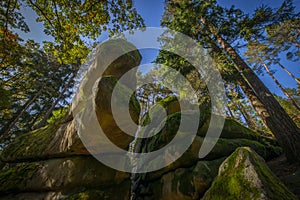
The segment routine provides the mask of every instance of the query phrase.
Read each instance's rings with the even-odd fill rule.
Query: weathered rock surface
[[[95,99],[97,116],[101,126],[107,137],[116,145],[122,148],[126,149],[133,138],[127,134],[123,133],[113,119],[111,111],[111,96],[113,89],[121,75],[126,72],[139,65],[141,58],[140,54],[133,45],[121,39],[115,39],[103,44],[98,49],[98,55],[92,65],[87,72],[85,77],[82,82],[79,91],[76,96],[77,102],[76,109],[85,109],[80,107],[80,102],[84,100],[87,94],[91,92],[92,86],[99,77],[102,77],[98,84],[98,92]],[[9,162],[13,162],[25,160],[36,160],[45,159],[53,157],[62,157],[70,155],[90,155],[81,141],[77,133],[76,127],[76,123],[71,116],[68,122],[52,124],[19,137],[2,152],[1,156],[1,160]],[[136,99],[132,96],[129,106],[130,113],[133,120],[137,123],[140,110],[139,104]],[[131,91],[124,85],[117,100],[121,101],[123,96]],[[128,105],[119,105],[119,111],[128,109]],[[136,71],[131,71],[132,77]],[[135,79],[132,79],[131,83],[135,83]],[[116,55],[122,55],[120,57]]]
[[[203,196],[204,192],[208,189],[211,183],[216,176],[218,172],[218,168],[219,166],[225,158],[220,159],[211,161],[199,161],[191,167],[183,168],[179,168],[174,171],[171,171],[163,175],[158,179],[151,183],[148,187],[148,194],[151,194],[153,199],[162,199],[166,200],[171,199],[198,199]]]
[[[149,173],[132,175],[114,170],[104,165],[92,157],[79,138],[76,121],[69,115],[68,119],[42,128],[19,137],[11,144],[3,150],[0,156],[0,199],[13,200],[41,199],[45,200],[60,199],[78,200],[119,199],[130,200],[132,191],[134,191],[136,199],[200,199],[210,187],[219,172],[219,176],[215,181],[212,187],[205,195],[205,199],[222,199],[221,192],[227,194],[224,188],[233,187],[233,194],[245,193],[246,197],[272,197],[276,194],[280,197],[294,197],[265,167],[262,158],[247,148],[238,148],[245,146],[250,147],[266,160],[276,157],[282,153],[274,140],[261,137],[253,131],[230,119],[226,119],[223,131],[220,138],[210,153],[204,158],[198,159],[199,149],[203,143],[210,120],[209,110],[201,105],[199,128],[192,144],[182,156],[173,163],[162,169]],[[98,84],[95,89],[96,95],[92,102],[96,105],[96,118],[109,141],[126,150],[133,138],[123,132],[115,122],[111,109],[111,96],[118,79],[124,74],[139,64],[141,57],[135,47],[125,41],[117,39],[101,46],[98,50],[98,57],[86,73],[75,99],[78,104],[73,107],[75,113],[90,115],[88,108],[84,107],[85,103],[92,93],[90,89],[99,78]],[[169,97],[158,103],[167,109],[167,116],[163,119],[151,119],[146,117],[144,125],[154,120],[166,125],[158,132],[158,127],[144,128],[141,134],[159,132],[151,138],[137,140],[136,152],[150,152],[159,149],[168,144],[177,133],[180,139],[184,140],[184,133],[189,131],[189,127],[178,132],[181,116],[181,109],[176,97]],[[131,70],[129,77],[133,76],[129,85],[122,85],[118,94],[119,98],[113,99],[118,107],[121,126],[127,126],[125,114],[129,111],[130,117],[137,124],[140,110],[139,104],[134,97],[130,97],[129,106],[124,104],[125,97],[132,92],[127,86],[135,86],[135,70]],[[158,156],[160,161],[174,160],[172,155],[166,153]],[[104,141],[95,140],[93,144],[106,146]],[[249,180],[248,188],[242,183],[236,183],[241,180]],[[184,114],[193,121],[194,112]],[[236,177],[236,170],[246,172]],[[83,126],[90,125],[88,116]],[[149,166],[158,164],[149,160]],[[155,106],[151,112],[159,112]],[[236,161],[232,169],[231,162]],[[187,107],[192,105],[187,103]]]
[[[1,155],[1,160],[8,162],[14,162],[28,160],[38,160],[50,158],[61,157],[71,155],[88,155],[88,152],[82,143],[76,131],[74,121],[66,122],[60,125],[54,124],[49,125],[29,133],[17,137],[15,141],[6,147],[3,151]]]
[[[1,153],[0,172],[0,199],[44,199],[68,199],[72,200],[79,199],[130,199],[130,185],[129,174],[117,171],[104,165],[92,157],[81,141],[78,132],[75,119],[70,114],[65,119],[16,138],[16,140],[5,148]],[[98,84],[98,92],[96,96],[93,100],[97,106],[96,110],[99,122],[109,138],[116,145],[126,149],[132,138],[119,130],[117,125],[113,122],[110,109],[110,100],[108,100],[117,81],[124,73],[139,65],[141,60],[141,56],[134,46],[123,40],[117,39],[101,45],[98,49],[98,53],[93,64],[86,73],[80,86],[79,91],[75,98],[78,104],[73,111],[81,112],[85,108],[81,106],[87,96],[91,94],[93,86],[98,78],[101,78]],[[129,106],[130,113],[133,120],[137,123],[139,112],[139,105],[134,97],[132,97]],[[122,100],[122,96],[131,91],[124,85],[117,100]],[[131,86],[135,84],[135,69],[129,73],[132,75]],[[126,108],[120,107],[120,110],[129,109],[127,104]]]
[[[136,175],[134,185],[137,199],[171,199],[199,199],[204,193],[210,185],[217,174],[217,170],[222,161],[239,147],[246,146],[253,148],[265,159],[270,159],[280,155],[282,152],[273,140],[266,138],[261,138],[253,131],[232,120],[226,119],[222,133],[220,138],[210,153],[204,158],[199,160],[198,154],[200,148],[203,143],[205,134],[203,134],[204,129],[207,129],[206,124],[209,120],[209,115],[200,116],[200,127],[196,136],[193,142],[186,152],[177,160],[163,169],[145,174]],[[167,123],[156,135],[148,139],[139,140],[141,148],[139,152],[150,152],[161,148],[170,142],[174,138],[175,134],[182,134],[177,132],[180,123],[181,113],[177,111],[177,106],[173,98],[163,100],[161,104],[167,108],[169,107],[176,111],[170,113],[165,120],[160,123]],[[161,162],[166,159],[170,159],[170,155],[159,155]],[[156,165],[150,161],[146,165]],[[204,173],[207,175],[206,179],[202,178]],[[153,130],[143,130],[145,131],[157,131],[154,127]],[[190,116],[193,120],[193,113],[189,113]]]
[[[133,137],[123,132],[120,127],[128,128],[128,120],[135,122],[136,127],[138,123],[139,117],[140,107],[138,102],[133,95],[131,99],[130,98],[129,107],[122,97],[132,94],[130,90],[124,86],[119,90],[117,96],[120,98],[112,98],[113,91],[117,81],[114,77],[109,76],[105,76],[100,79],[98,86],[98,92],[95,99],[96,107],[96,112],[99,123],[103,131],[110,140],[116,145],[126,150],[129,144],[133,139]],[[118,125],[115,121],[116,116],[113,115],[111,108],[112,99],[117,106],[118,110],[117,116],[120,120]],[[128,119],[127,113],[129,108],[130,115],[131,119]],[[133,127],[132,128],[132,133],[136,133],[136,128]]]
[[[24,192],[33,191],[37,192],[42,191],[56,191],[62,189],[69,189],[77,187],[93,187],[97,185],[105,186],[112,183],[117,184],[129,178],[129,174],[117,171],[104,165],[94,158],[89,156],[79,157],[61,158],[35,162],[29,162],[13,164],[7,164],[2,170],[0,176],[0,181],[1,185],[0,189],[2,193],[17,192]]]
[[[93,188],[88,189],[83,187],[79,188],[73,188],[73,190],[66,190],[51,192],[28,192],[15,194],[11,194],[3,196],[0,196],[0,200],[62,200],[60,199],[69,200],[96,200],[100,199],[107,200],[128,200],[130,197],[130,184],[129,180],[128,180],[120,184],[115,184],[109,187],[95,186],[94,190]]]
[[[221,164],[217,178],[214,181],[212,185],[203,198],[203,200],[214,199],[243,199],[247,200],[260,199],[270,199],[274,200],[287,199],[297,199],[295,195],[289,191],[277,177],[270,171],[262,157],[261,157],[256,153],[248,147],[239,148]]]

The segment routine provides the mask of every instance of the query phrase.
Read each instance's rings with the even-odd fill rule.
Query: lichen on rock
[[[270,199],[274,200],[289,199],[297,199],[295,195],[289,191],[277,177],[270,171],[262,157],[261,157],[254,151],[248,147],[241,147],[236,149],[234,153],[230,156],[221,164],[217,178],[214,181],[212,185],[203,198],[203,200],[214,199],[243,199],[247,200],[262,199]]]

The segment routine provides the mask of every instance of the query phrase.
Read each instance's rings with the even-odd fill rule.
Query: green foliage
[[[278,101],[297,125],[299,128],[300,126],[300,111],[295,109],[295,108],[291,102],[287,99],[277,95],[275,96]],[[289,90],[292,92],[294,92],[294,96],[297,102],[300,104],[300,100],[299,91],[297,95],[297,90],[293,88]]]
[[[75,81],[75,77],[78,71],[80,64],[83,63],[87,55],[99,36],[104,31],[108,31],[111,35],[129,29],[143,27],[143,20],[132,5],[132,0],[106,1],[96,2],[88,0],[86,1],[55,1],[30,0],[18,1],[5,0],[0,2],[0,96],[0,138],[8,142],[17,135],[29,131],[42,124],[50,117],[53,110],[58,110],[64,107],[69,103]],[[24,42],[15,32],[16,28],[24,32],[30,31],[20,10],[21,6],[30,6],[38,16],[36,20],[43,23],[44,27],[44,32],[54,38],[54,42],[44,41],[43,48],[38,44],[31,40]],[[53,122],[59,116],[54,116],[49,122]],[[54,115],[59,114],[54,111]]]
[[[29,131],[44,115],[46,111],[50,108],[53,102],[60,94],[65,85],[66,85],[71,74],[75,73],[74,69],[72,65],[63,65],[57,62],[54,56],[48,55],[43,51],[41,50],[39,45],[33,41],[29,40],[23,45],[18,45],[18,48],[22,53],[6,60],[8,62],[3,62],[1,66],[6,69],[0,71],[0,79],[2,87],[2,94],[0,100],[6,102],[1,105],[1,119],[0,132],[4,133],[9,125],[16,119],[22,111],[22,115],[13,128],[10,134],[16,134]],[[71,90],[67,90],[61,98],[60,105],[55,106],[58,108],[63,107],[67,103],[62,100],[68,98],[72,95]]]
[[[64,107],[66,108],[57,109],[53,111],[52,116],[53,117],[51,117],[46,121],[50,124],[56,124],[62,121],[65,117],[68,111],[69,107]]]
[[[89,50],[86,41],[94,41],[99,37],[102,32],[107,30],[112,35],[118,33],[118,32],[143,26],[142,18],[138,15],[136,9],[132,5],[132,1],[130,0],[125,1],[121,0],[115,1],[111,0],[107,1],[96,2],[91,0],[81,1],[61,1],[51,0],[46,2],[42,0],[27,0],[28,5],[34,9],[38,15],[37,21],[44,23],[44,31],[45,33],[54,37],[55,43],[47,42],[45,45],[47,50],[52,52],[61,59],[62,62],[67,63],[74,61],[77,57],[83,61],[86,57]]]
[[[244,51],[245,45],[248,50],[246,55],[249,63],[254,64],[256,69],[263,73],[262,62],[266,62],[266,64],[280,64],[278,57],[281,53],[291,51],[299,42],[299,32],[298,24],[299,14],[295,12],[292,0],[283,1],[281,7],[277,9],[270,8],[269,6],[264,6],[257,8],[252,16],[233,6],[229,8],[222,7],[214,0],[205,1],[201,0],[185,1],[167,0],[166,9],[162,21],[162,25],[174,30],[179,31],[195,39],[208,50],[213,58],[222,77],[228,84],[237,85],[252,85],[258,85],[244,76],[247,72],[242,71],[240,67],[243,57],[237,59],[239,50]],[[252,99],[246,99],[242,91],[240,96],[234,97],[228,95],[229,106],[233,113],[233,117],[238,114],[237,118],[242,122],[247,122],[248,126],[252,123],[251,128],[258,130],[267,130],[262,123],[257,114],[249,103]],[[191,67],[170,53],[161,51],[158,57],[158,60],[182,71],[191,71]],[[163,44],[169,45],[170,42],[162,37]],[[232,49],[228,51],[225,43],[228,43]],[[267,106],[267,101],[262,103]],[[286,31],[280,29],[286,27]],[[230,52],[235,52],[229,56]],[[242,87],[237,87],[239,91]],[[291,34],[290,38],[287,34]],[[254,92],[259,94],[259,91]]]
[[[168,97],[169,96],[173,95],[171,88],[167,88],[165,85],[161,84],[162,80],[166,81],[162,71],[162,67],[155,67],[155,68],[151,70],[147,73],[144,75],[142,75],[141,71],[138,71],[137,74],[138,85],[141,85],[138,89],[135,94],[137,99],[140,103],[143,111],[143,113],[145,113],[149,110],[151,106],[155,105],[155,103],[160,101]],[[142,85],[145,82],[149,82],[151,84]]]

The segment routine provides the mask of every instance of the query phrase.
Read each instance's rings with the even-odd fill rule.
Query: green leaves
[[[5,133],[5,137],[9,138],[17,134],[25,132],[33,128],[42,120],[49,118],[47,111],[55,109],[59,109],[69,103],[73,87],[79,64],[84,62],[91,49],[91,44],[95,44],[97,39],[103,31],[107,31],[113,34],[129,29],[143,27],[144,25],[143,20],[134,7],[131,0],[112,0],[102,1],[82,0],[67,1],[51,0],[47,1],[41,0],[25,0],[21,1],[13,0],[4,0],[0,2],[0,107],[0,134]],[[45,33],[53,37],[53,41],[44,41],[43,46],[31,40],[25,42],[16,34],[14,29],[18,29],[25,32],[30,32],[26,22],[20,11],[21,6],[29,6],[35,11],[38,16],[36,21],[43,23]]]
[[[144,26],[142,18],[137,14],[136,9],[132,7],[132,0],[116,1],[111,0],[109,1],[94,1],[90,0],[80,1],[64,1],[52,0],[48,1],[40,0],[27,0],[28,5],[34,9],[39,16],[36,20],[44,23],[44,32],[49,35],[53,36],[55,42],[52,44],[47,43],[46,46],[47,51],[50,51],[55,55],[61,58],[61,62],[68,63],[74,63],[74,58],[77,57],[83,60],[88,55],[89,41],[94,41],[101,35],[103,31],[107,31],[112,35],[124,30],[142,27]]]

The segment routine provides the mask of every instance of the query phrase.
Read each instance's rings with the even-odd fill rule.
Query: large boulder
[[[126,200],[130,199],[130,184],[129,180],[119,184],[115,184],[109,187],[106,186],[102,187],[97,185],[93,188],[86,188],[82,187],[78,188],[75,188],[72,190],[51,191],[37,192],[28,192],[13,194],[15,193],[7,194],[9,195],[0,196],[0,200],[58,200],[96,200],[100,199],[107,200]]]
[[[118,79],[125,73],[139,65],[141,58],[139,51],[130,43],[122,39],[114,39],[100,45],[97,49],[97,54],[94,62],[93,62],[83,78],[82,82],[71,106],[73,114],[77,113],[85,109],[90,109],[81,106],[87,97],[92,91],[93,86],[100,77],[102,77],[98,84],[97,93],[94,100],[96,104],[96,111],[99,122],[107,137],[116,145],[122,148],[126,149],[133,138],[122,132],[114,120],[111,111],[111,95]],[[69,116],[67,120],[49,125],[19,137],[5,149],[1,155],[1,160],[8,162],[13,162],[25,160],[39,160],[54,157],[59,157],[71,155],[88,155],[89,153],[81,141],[77,132],[78,126],[72,116]],[[139,104],[136,99],[132,96],[129,106],[122,104],[118,109],[122,111],[129,108],[131,116],[134,122],[138,124],[138,118],[140,110]],[[117,100],[121,100],[124,96],[132,91],[127,86],[123,86]],[[132,79],[130,83],[135,84],[135,70],[130,72]]]
[[[10,144],[5,148],[1,154],[1,160],[7,162],[14,162],[28,160],[38,160],[51,158],[60,157],[71,155],[88,155],[88,152],[82,143],[78,135],[76,130],[74,120],[69,122],[65,122],[61,124],[51,124],[26,134],[24,134],[18,137]]]
[[[203,200],[214,199],[247,199],[251,200],[258,199],[273,199],[271,200],[292,199],[290,200],[297,199],[295,195],[289,191],[277,177],[270,171],[262,157],[261,157],[250,148],[248,147],[242,147],[236,149],[234,153],[230,156],[221,164],[217,178],[214,181],[212,185],[203,198]]]
[[[201,182],[201,186],[197,185],[197,181],[193,182],[196,176],[200,176],[197,170],[199,166],[205,166],[217,169],[222,162],[215,162],[221,160],[233,153],[237,147],[249,146],[259,153],[263,158],[268,160],[280,155],[282,152],[281,148],[277,146],[276,142],[270,139],[266,138],[261,139],[255,132],[230,119],[225,119],[224,128],[219,139],[211,151],[206,157],[199,159],[199,151],[204,141],[204,129],[207,129],[207,122],[209,121],[210,115],[204,112],[204,115],[199,117],[199,128],[193,141],[190,146],[179,159],[162,169],[144,174],[138,174],[133,177],[134,188],[136,195],[142,198],[148,197],[156,199],[167,197],[164,199],[177,197],[183,199],[197,199],[202,196],[204,192],[209,186],[217,173],[210,173],[209,178],[205,181]],[[159,103],[167,109],[168,116],[156,127],[141,129],[143,135],[155,132],[157,134],[150,138],[140,139],[138,141],[140,147],[139,152],[152,152],[170,144],[170,141],[174,139],[175,135],[179,137],[183,136],[180,140],[184,140],[185,130],[178,131],[182,115],[185,115],[193,121],[195,113],[181,113],[176,103],[177,99],[169,98]],[[175,159],[165,151],[165,154],[158,155],[158,161],[167,163],[169,159]],[[146,166],[154,166],[161,163],[149,160]],[[170,187],[171,182],[174,186],[175,182],[178,187]],[[157,127],[164,127],[160,130],[157,130]],[[206,173],[203,167],[201,172]],[[154,106],[154,112],[157,112]]]
[[[78,113],[82,108],[81,104],[85,102],[88,97],[92,94],[92,90],[95,83],[100,77],[107,76],[112,76],[119,80],[124,74],[128,72],[128,81],[126,81],[126,86],[132,89],[136,87],[136,73],[137,69],[136,67],[140,64],[142,57],[141,55],[134,45],[123,39],[113,39],[101,44],[97,47],[95,60],[89,67],[89,68],[85,73],[82,80],[77,93],[72,102],[76,102],[76,105],[72,105],[72,110]]]
[[[87,99],[90,99],[92,103],[96,105],[94,112],[96,121],[100,125],[111,142],[120,147],[127,150],[128,146],[133,138],[122,132],[114,121],[110,107],[112,91],[117,82],[123,74],[129,71],[129,83],[121,86],[121,90],[118,95],[117,103],[121,112],[127,109],[130,113],[132,119],[137,125],[140,108],[136,99],[132,96],[128,105],[118,104],[121,101],[132,91],[127,87],[134,87],[136,83],[135,76],[136,71],[135,67],[139,65],[141,58],[139,51],[130,43],[122,39],[115,39],[102,44],[98,47],[95,59],[85,74],[72,104],[70,111],[66,117],[60,121],[57,121],[39,129],[18,137],[1,152],[0,158],[0,199],[39,199],[43,200],[62,199],[68,199],[72,200],[79,199],[130,199],[130,185],[129,174],[118,171],[104,165],[90,155],[90,153],[82,142],[76,115],[85,112],[88,114],[90,107],[85,107]],[[79,120],[79,124],[85,127],[94,125],[86,123],[82,124]],[[96,88],[96,96],[90,96],[94,91]]]
[[[80,187],[108,186],[114,184],[119,184],[124,180],[129,178],[129,174],[112,169],[104,165],[94,158],[90,156],[81,157],[59,158],[36,162],[29,162],[13,164],[6,164],[0,172],[0,184],[1,182],[0,190],[2,195],[13,192],[30,192],[53,191],[65,190]]]
[[[221,136],[212,150],[203,160],[214,160],[225,156],[229,156],[237,147],[245,146],[249,146],[257,151],[263,157],[268,160],[275,157],[280,155],[282,152],[281,148],[275,145],[259,140],[254,137],[250,140],[250,135],[242,130],[249,130],[244,127],[236,122],[232,123],[228,123],[225,119],[224,130],[226,131],[229,125],[231,129],[239,130],[241,126],[240,133],[236,138],[228,138]],[[138,141],[143,144],[141,148],[141,152],[149,152],[157,150],[161,148],[167,144],[173,139],[176,134],[180,134],[185,135],[179,132],[178,131],[182,113],[178,112],[167,116],[161,123],[165,123],[165,126],[160,125],[157,127],[163,127],[156,135],[150,138],[145,139]],[[194,140],[189,148],[183,155],[179,160],[185,157],[189,160],[198,159],[198,153],[205,138],[197,134]],[[153,132],[157,132],[156,128],[155,126],[152,130],[142,129],[142,131]],[[193,113],[183,114],[193,119]],[[200,126],[204,123],[199,121]],[[163,157],[166,155],[160,155]],[[228,121],[231,122],[231,120]]]
[[[215,160],[211,161],[199,161],[191,167],[182,168],[182,167],[164,174],[162,174],[160,178],[151,183],[148,187],[148,193],[152,193],[154,199],[163,199],[161,200],[176,199],[180,200],[183,199],[198,199],[203,196],[205,192],[210,186],[212,182],[217,175],[219,166],[225,158]]]
[[[98,92],[95,99],[97,117],[102,130],[109,139],[116,145],[126,150],[129,144],[133,139],[133,137],[123,132],[120,127],[125,127],[129,125],[128,120],[133,121],[137,127],[138,122],[139,118],[140,108],[139,103],[133,95],[131,98],[128,105],[122,97],[125,97],[133,92],[126,87],[122,85],[120,89],[117,90],[118,94],[117,95],[119,98],[112,99],[112,94],[117,83],[117,79],[111,76],[105,76],[100,79],[98,86]],[[118,125],[115,120],[115,117],[112,112],[111,104],[113,100],[118,109],[117,117],[120,119]],[[132,128],[132,133],[135,133],[136,131],[135,127]],[[130,115],[129,118],[126,114],[129,110]]]
[[[74,115],[76,123],[76,127],[81,135],[86,146],[95,153],[99,154],[111,149],[111,143],[126,150],[128,149],[129,144],[133,139],[133,137],[123,132],[120,128],[120,124],[116,123],[115,118],[117,117],[121,118],[121,124],[123,127],[128,125],[128,120],[133,120],[135,124],[131,129],[132,135],[135,133],[138,122],[140,109],[139,104],[135,98],[131,96],[129,104],[123,101],[128,99],[127,96],[133,94],[136,84],[136,75],[137,67],[141,60],[141,55],[135,46],[123,39],[112,39],[100,45],[96,52],[97,56],[84,76],[82,80],[72,104],[72,111]],[[112,111],[112,103],[113,101],[118,108],[118,112],[117,116],[113,116]],[[105,136],[96,132],[100,129],[96,124],[95,118],[97,119]],[[127,81],[123,82],[119,79],[127,73]],[[112,95],[116,90],[117,97],[112,99]],[[96,117],[90,112],[95,112],[93,109],[95,103]],[[116,89],[117,82],[121,85]],[[128,112],[129,109],[130,116],[124,114]],[[95,90],[97,94],[93,94]],[[100,144],[102,148],[98,148]],[[94,88],[95,83],[97,87]],[[131,117],[133,119],[127,119]]]

